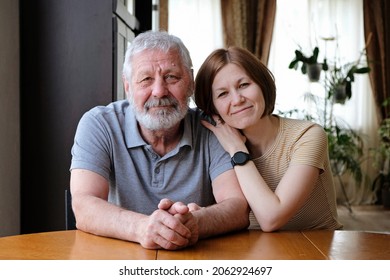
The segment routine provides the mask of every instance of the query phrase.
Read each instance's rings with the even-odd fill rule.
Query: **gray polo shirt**
[[[212,132],[202,126],[200,122],[200,115],[198,110],[190,109],[184,120],[184,132],[181,140],[177,147],[167,154],[161,157],[153,151],[152,147],[144,141],[139,132],[136,119],[126,99],[112,103],[107,106],[98,106],[85,113],[78,125],[72,149],[72,160],[70,169],[86,169],[97,173],[110,180],[109,201],[124,208],[149,215],[156,209],[159,202],[162,198],[168,198],[174,201],[181,201],[185,203],[195,202],[201,206],[206,206],[215,203],[212,191],[211,181],[224,172],[232,168],[229,155],[225,152]]]

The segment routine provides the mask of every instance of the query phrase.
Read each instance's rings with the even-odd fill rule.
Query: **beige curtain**
[[[160,0],[159,3],[159,29],[162,30],[168,31],[168,1],[170,0]]]
[[[221,0],[221,8],[223,25],[224,39],[225,46],[229,46],[233,45],[245,48],[249,50],[259,57],[264,64],[267,64],[268,60],[276,11],[276,0]]]
[[[385,99],[390,97],[390,16],[390,2],[387,0],[364,0],[364,28],[366,41],[370,35],[371,39],[367,49],[367,57],[370,63],[371,70],[370,75],[371,84],[377,108],[379,122],[384,118],[390,117],[390,111],[387,107],[387,110],[381,105]]]

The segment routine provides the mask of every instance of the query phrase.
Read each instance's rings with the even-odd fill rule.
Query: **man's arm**
[[[217,203],[211,206],[201,208],[198,210],[192,212],[198,220],[199,235],[199,239],[228,232],[245,228],[249,226],[249,207],[240,187],[234,170],[233,169],[223,173],[213,180],[212,184],[214,196]]]
[[[191,240],[191,231],[182,223],[195,219],[191,213],[183,214],[182,221],[164,210],[158,209],[149,216],[123,209],[108,202],[109,183],[105,178],[98,174],[87,170],[79,169],[74,169],[71,173],[71,180],[70,184],[72,196],[72,205],[76,220],[76,225],[78,229],[97,235],[104,236],[136,242],[149,249],[157,249],[161,248],[173,250],[184,247],[190,244]]]

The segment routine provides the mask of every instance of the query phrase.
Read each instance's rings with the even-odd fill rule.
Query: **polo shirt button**
[[[155,173],[159,174],[160,172],[160,168],[156,168],[155,171]]]

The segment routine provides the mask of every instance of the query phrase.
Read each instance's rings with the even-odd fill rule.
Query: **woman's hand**
[[[202,120],[201,123],[207,128],[213,132],[223,147],[231,156],[238,151],[242,151],[247,152],[247,149],[245,145],[246,137],[237,129],[233,128],[227,124],[218,116],[214,114],[213,118],[217,124],[215,126],[206,121]]]

